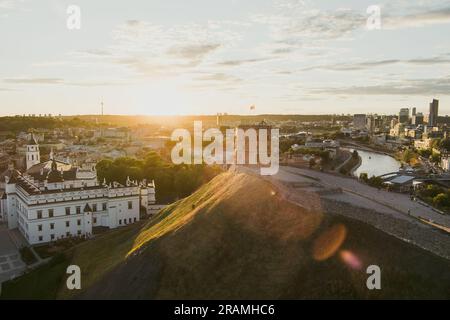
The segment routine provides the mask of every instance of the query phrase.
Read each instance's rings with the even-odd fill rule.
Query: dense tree
[[[448,151],[450,151],[450,138],[444,138],[446,139],[441,139],[439,142],[439,147]]]
[[[407,149],[403,151],[402,156],[402,161],[409,164],[414,157],[415,156],[413,151],[409,149]]]
[[[450,205],[450,198],[448,194],[449,193],[440,193],[434,197],[433,200],[433,204],[438,207],[449,207]]]
[[[430,160],[434,163],[439,163],[440,161],[440,155],[437,153],[433,153],[430,158]]]
[[[222,170],[219,166],[196,165],[173,165],[172,163],[164,161],[164,159],[155,152],[150,152],[140,159],[125,157],[114,160],[102,160],[97,165],[97,170],[100,181],[106,178],[107,183],[114,181],[124,184],[129,176],[131,180],[140,180],[147,179],[148,181],[155,180],[157,191],[157,201],[161,203],[170,202],[188,196],[204,183],[210,180]]]
[[[433,198],[442,192],[442,188],[439,187],[433,184],[429,184],[420,192],[423,197],[428,197]]]
[[[367,183],[372,186],[377,188],[381,188],[382,187],[384,182],[382,178],[380,177],[372,176],[372,177],[368,179]]]
[[[429,158],[430,157],[432,153],[431,150],[427,149],[420,149],[419,151],[418,149],[418,154],[423,157],[425,158]]]
[[[44,117],[31,117],[15,116],[13,117],[0,117],[0,127],[4,131],[10,131],[14,132],[27,131],[31,128],[53,129],[58,128],[83,127],[92,127],[96,126],[94,123],[85,121],[78,118],[66,118]]]
[[[359,177],[359,179],[365,182],[367,182],[369,178],[368,179],[368,174],[366,173],[361,173]]]

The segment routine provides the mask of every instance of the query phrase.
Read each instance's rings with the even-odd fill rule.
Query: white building
[[[111,228],[123,226],[139,221],[141,205],[148,213],[148,206],[155,203],[155,183],[148,184],[144,181],[140,183],[128,180],[124,186],[116,182],[108,184],[98,182],[95,164],[88,163],[80,167],[75,167],[70,164],[52,159],[46,162],[34,164],[28,167],[28,161],[35,162],[36,157],[28,157],[32,155],[36,156],[36,151],[40,147],[36,144],[30,144],[27,148],[27,169],[23,174],[11,166],[1,176],[0,189],[0,216],[10,229],[18,228],[30,244],[41,244],[69,237],[89,237],[92,233],[93,227],[101,226]]]
[[[449,172],[450,170],[450,153],[446,151],[441,151],[441,167],[444,171]]]
[[[331,158],[333,159],[336,155],[340,147],[340,143],[338,141],[329,139],[323,140],[319,139],[309,138],[305,143],[305,145],[299,145],[295,144],[291,146],[292,151],[296,151],[302,149],[317,149],[321,150],[328,151]]]
[[[428,139],[416,140],[414,142],[414,146],[416,149],[423,150],[431,149],[433,145],[433,142],[437,139],[433,139],[429,138]]]

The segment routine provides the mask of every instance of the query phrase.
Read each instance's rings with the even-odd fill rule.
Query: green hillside
[[[98,298],[153,299],[264,299],[334,298],[450,298],[450,262],[387,235],[374,228],[352,220],[333,217],[321,212],[308,212],[280,197],[270,183],[260,178],[244,174],[224,173],[215,178],[192,195],[168,207],[154,219],[105,234],[76,247],[51,264],[4,285],[2,298],[70,298],[93,299]],[[82,272],[82,290],[75,292],[65,289],[65,267],[69,264],[80,265]],[[380,265],[382,272],[382,291],[369,291],[366,287],[366,267],[372,264]],[[351,268],[345,261],[349,255],[358,259],[360,266]]]

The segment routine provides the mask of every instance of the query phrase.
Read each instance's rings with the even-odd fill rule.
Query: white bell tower
[[[31,137],[27,144],[26,157],[26,166],[27,170],[34,165],[39,164],[40,162],[40,155],[39,146],[34,137],[34,133],[30,133]]]

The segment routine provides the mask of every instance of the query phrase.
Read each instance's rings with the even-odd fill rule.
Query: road
[[[379,205],[383,205],[400,213],[417,217],[423,217],[446,227],[450,227],[450,216],[446,215],[441,215],[430,208],[410,199],[409,195],[396,193],[377,189],[361,183],[355,179],[312,170],[289,167],[281,167],[278,176],[282,178],[283,176],[290,175],[298,176],[300,174],[304,176],[310,176],[316,179],[319,179],[319,183],[330,188],[342,188],[343,192],[358,195],[374,202]]]

